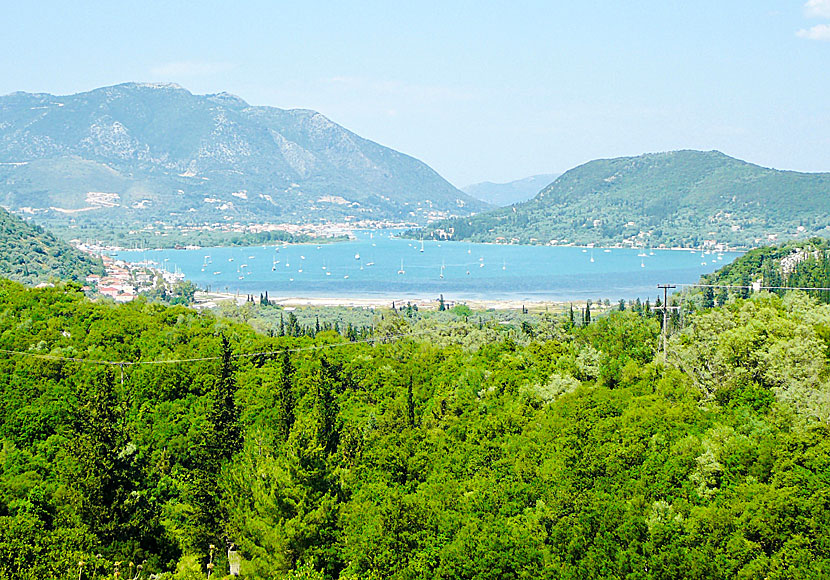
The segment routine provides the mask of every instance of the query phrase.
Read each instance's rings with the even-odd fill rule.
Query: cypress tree
[[[703,293],[703,305],[702,303],[703,308],[712,308],[715,306],[714,293],[713,288],[709,287],[705,287]]]
[[[242,448],[243,438],[242,432],[239,422],[239,411],[235,404],[234,398],[237,388],[235,379],[232,352],[228,339],[223,335],[221,339],[222,354],[219,377],[215,383],[212,393],[212,405],[208,416],[212,429],[212,445],[214,453],[221,459],[227,460]]]
[[[407,416],[408,424],[410,428],[415,428],[415,407],[413,391],[413,380],[410,375],[407,391]]]
[[[314,409],[317,426],[317,440],[327,453],[332,453],[336,450],[339,440],[339,432],[337,423],[339,412],[339,408],[333,392],[334,382],[333,369],[326,359],[321,358],[321,365],[314,378],[315,388],[315,398]]]
[[[277,395],[278,413],[277,432],[282,440],[287,440],[295,419],[295,398],[292,384],[294,369],[291,363],[288,350],[284,350],[282,354],[281,375],[279,382],[277,384]]]

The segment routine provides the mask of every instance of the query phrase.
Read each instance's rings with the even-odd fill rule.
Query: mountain
[[[104,269],[101,263],[58,239],[40,227],[28,223],[0,208],[0,276],[21,282],[32,284],[51,281],[56,279],[82,281],[86,275],[93,273],[102,274]]]
[[[592,161],[566,172],[528,202],[467,218],[439,222],[432,225],[434,237],[526,243],[626,244],[633,245],[698,246],[713,241],[738,246],[755,246],[774,241],[814,235],[830,236],[830,173],[802,173],[765,168],[730,157],[717,151],[692,151],[688,150]]]
[[[487,206],[461,192],[421,161],[353,134],[316,111],[253,106],[230,94],[194,95],[177,85],[128,83],[68,96],[16,93],[0,97],[0,205],[16,210],[28,208],[40,219],[52,218],[147,223],[157,220],[179,223],[287,221],[296,223],[327,219],[393,219],[424,223],[431,218],[470,214]]]
[[[557,178],[559,174],[541,174],[505,183],[482,182],[463,187],[462,191],[475,198],[496,206],[502,207],[526,201],[535,196],[538,192]]]

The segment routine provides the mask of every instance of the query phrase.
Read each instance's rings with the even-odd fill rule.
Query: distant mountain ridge
[[[103,266],[101,262],[76,249],[39,227],[28,223],[0,208],[0,272],[0,276],[24,283],[33,284],[58,280],[68,280],[83,282],[85,277],[90,274],[103,274]]]
[[[231,94],[195,95],[175,84],[128,83],[68,96],[16,93],[0,97],[0,206],[66,218],[149,221],[160,219],[182,223],[245,221],[311,222],[320,219],[389,219],[422,222],[442,216],[467,215],[488,206],[456,189],[423,162],[351,133],[316,111],[254,106]]]
[[[687,150],[592,161],[566,172],[530,201],[467,218],[442,221],[430,226],[435,237],[520,243],[663,245],[668,246],[700,246],[713,242],[748,247],[788,239],[830,235],[830,173],[802,173],[769,169],[730,157],[718,151],[695,151]]]
[[[557,178],[560,174],[540,174],[504,183],[484,182],[473,184],[460,189],[475,198],[500,207],[522,202],[529,200]]]

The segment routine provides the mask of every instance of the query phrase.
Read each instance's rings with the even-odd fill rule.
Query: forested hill
[[[764,168],[728,156],[716,151],[676,151],[623,158],[595,160],[568,171],[528,202],[466,218],[440,222],[431,226],[436,237],[448,235],[455,239],[532,243],[565,243],[610,245],[627,242],[639,245],[702,246],[707,239],[744,247],[812,235],[830,236],[830,173],[808,174]]]
[[[0,208],[0,276],[29,284],[61,280],[72,280],[82,282],[87,275],[94,273],[103,274],[103,266],[101,262],[77,250],[38,226],[30,224]]]
[[[136,301],[123,305],[90,302],[72,288],[30,289],[0,280],[0,563],[0,580],[147,578],[151,573],[164,580],[206,577],[209,562],[217,579],[227,576],[226,541],[233,542],[242,558],[241,579],[388,579],[708,578],[824,578],[830,571],[830,505],[827,494],[830,464],[829,308],[798,294],[732,299],[724,308],[688,311],[670,338],[666,355],[656,353],[660,328],[653,310],[639,305],[575,325],[568,315],[545,315],[518,330],[479,321],[469,312],[433,321],[416,312],[377,312],[374,328],[379,343],[353,342],[332,331],[269,338],[242,324],[186,309]],[[275,308],[250,304],[237,317],[247,319],[252,308]]]
[[[467,215],[488,205],[464,194],[419,160],[356,135],[317,112],[248,105],[244,100],[229,94],[196,95],[176,85],[127,83],[67,96],[15,93],[0,97],[0,203],[15,210],[25,207],[35,211],[38,219],[71,218],[80,222],[122,222],[212,223],[218,221],[282,221],[307,223],[321,218],[388,219],[422,222],[437,216]]]
[[[731,292],[745,295],[750,291],[753,284],[765,288],[772,292],[783,295],[787,288],[830,288],[830,240],[818,238],[754,249],[713,273],[702,277],[701,284],[717,287],[706,291],[707,305],[711,305],[712,300],[719,304],[725,302],[730,289],[725,287],[744,287],[732,288]],[[830,302],[830,290],[809,290],[809,295],[823,302]]]

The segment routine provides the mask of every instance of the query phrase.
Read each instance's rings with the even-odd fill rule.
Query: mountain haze
[[[421,161],[356,135],[314,111],[254,106],[231,94],[195,95],[177,85],[128,83],[68,96],[16,93],[0,97],[0,204],[15,210],[27,209],[43,216],[147,222],[157,219],[181,223],[199,223],[209,221],[272,221],[305,222],[320,219],[391,219],[424,222],[437,216],[467,215],[487,205],[462,193]]]
[[[703,244],[707,240],[743,246],[754,246],[776,240],[813,235],[830,235],[830,173],[802,173],[769,169],[730,157],[717,151],[692,151],[688,150],[592,161],[566,172],[528,202],[467,218],[444,221],[433,225],[435,237],[527,243],[579,243],[685,246]]]
[[[500,207],[522,202],[529,200],[557,178],[559,174],[539,174],[505,183],[482,182],[463,187],[461,190],[475,198]]]

